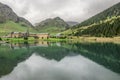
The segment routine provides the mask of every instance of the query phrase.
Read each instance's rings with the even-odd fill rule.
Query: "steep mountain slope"
[[[16,15],[16,13],[14,13],[14,11],[8,6],[4,4],[0,3],[0,36],[4,36],[8,34],[13,31],[14,32],[24,32],[29,28],[30,31],[33,32],[37,32],[29,21],[23,18]]]
[[[69,26],[63,19],[62,19],[58,17],[52,19],[51,18],[49,19],[47,19],[41,22],[36,25],[36,29],[41,32],[46,32],[53,33],[57,33],[62,31],[70,27]]]
[[[74,27],[64,32],[63,33],[63,34],[68,35],[83,36],[92,36],[103,37],[107,37],[120,36],[120,3],[117,4],[106,10],[96,15],[89,19]]]
[[[80,36],[92,36],[103,37],[107,37],[120,36],[120,16],[116,17],[113,17],[100,22],[100,23],[93,24],[85,27],[88,27],[85,29],[80,29],[82,28],[77,29],[77,32],[73,35]]]
[[[10,7],[4,4],[0,3],[0,23],[5,23],[7,21],[12,21],[17,23],[21,23],[27,26],[32,26],[32,24],[28,21],[27,20],[16,15]]]
[[[120,1],[119,3],[113,6],[98,14],[84,21],[75,27],[80,27],[90,25],[94,23],[101,22],[99,21],[104,20],[108,17],[111,18],[109,17],[115,16],[119,16],[120,14]]]

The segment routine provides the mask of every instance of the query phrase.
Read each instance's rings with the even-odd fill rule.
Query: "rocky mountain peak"
[[[21,22],[24,23],[29,26],[32,26],[32,24],[27,20],[21,17],[17,16],[17,14],[8,6],[4,4],[0,3],[0,23],[3,22],[1,23],[8,21],[9,20],[14,22],[21,23]]]

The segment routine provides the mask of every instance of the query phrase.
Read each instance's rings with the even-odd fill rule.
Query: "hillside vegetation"
[[[69,26],[64,20],[59,17],[55,17],[55,18],[52,19],[52,18],[47,19],[41,22],[36,24],[36,29],[40,32],[54,33],[58,33],[67,29],[68,27],[69,29]]]
[[[107,9],[102,12],[101,12],[90,18],[86,20],[74,27],[72,28],[79,27],[90,25],[94,23],[97,23],[108,18],[110,18],[114,16],[119,16],[120,14],[120,1],[119,3]]]
[[[37,32],[30,22],[24,18],[17,16],[17,14],[8,6],[0,2],[0,37],[3,36],[5,36],[12,32],[25,32],[29,29],[30,32]]]
[[[10,33],[11,32],[27,32],[25,31],[29,28],[30,32],[38,32],[36,30],[32,28],[33,27],[28,27],[19,23],[16,23],[12,21],[8,21],[4,23],[0,23],[0,36],[4,36]]]
[[[32,25],[29,21],[24,18],[17,16],[17,14],[8,6],[0,2],[0,23],[4,23],[9,20],[10,21],[12,21],[18,23],[23,23],[25,25],[33,27],[32,26]]]
[[[91,25],[85,27],[88,27],[86,29],[82,29],[82,28],[77,29],[76,33],[73,35],[78,36],[83,36],[81,35],[86,36],[92,36],[103,37],[107,37],[120,36],[120,16],[116,17],[113,17],[109,19],[103,20],[105,21],[100,21],[99,23],[95,23]]]
[[[96,15],[85,21],[74,27],[63,32],[62,34],[66,35],[79,36],[92,36],[103,37],[107,37],[120,36],[120,3],[117,4],[110,8]]]

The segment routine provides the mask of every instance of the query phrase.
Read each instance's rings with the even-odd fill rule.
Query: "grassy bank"
[[[42,41],[55,42],[63,42],[67,41],[76,42],[109,42],[120,43],[120,37],[80,37],[74,36],[70,36],[70,37],[63,39],[59,38],[55,38],[43,39],[35,39],[31,37],[28,38],[28,40],[26,40],[23,38],[2,38],[2,41],[7,42],[14,42],[12,43],[16,42],[14,43],[18,42],[20,43],[27,42],[33,42],[31,43],[35,42],[39,41],[37,42]]]
[[[69,39],[65,38],[67,39],[54,38],[44,39],[37,39],[30,37],[29,36],[28,40],[26,40],[23,38],[2,38],[2,41],[7,42],[14,42],[12,43],[17,42],[21,43],[25,42],[29,42],[42,41],[54,42],[58,42],[67,41]]]
[[[73,38],[72,36],[72,41],[77,42],[107,42],[120,43],[120,37],[78,37],[74,36]]]

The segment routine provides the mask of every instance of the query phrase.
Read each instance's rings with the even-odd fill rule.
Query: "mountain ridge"
[[[29,21],[24,18],[20,17],[7,5],[0,2],[0,22],[3,23],[9,20],[14,22],[17,23],[23,23],[27,26],[29,26],[33,27],[33,26]]]
[[[80,23],[73,21],[66,21],[67,24],[72,27]]]
[[[90,25],[94,23],[96,23],[100,21],[100,20],[104,20],[108,17],[116,16],[120,15],[120,5],[119,7],[120,3],[120,2],[112,6],[107,9],[106,9],[99,13],[91,17],[86,20],[85,20],[76,26],[77,27],[85,26]],[[103,16],[103,14],[104,14],[104,15]],[[75,27],[74,26],[74,28],[75,28]]]
[[[56,18],[49,18],[44,20],[39,23],[38,22],[35,28],[40,31],[43,32],[51,32],[49,33],[54,32],[60,32],[67,29],[68,27],[69,29],[69,26],[64,20],[59,17],[54,17]]]
[[[92,37],[90,36],[103,37],[109,37],[120,36],[120,2],[107,9],[102,12],[101,12],[90,18],[75,26],[70,29],[63,32],[64,35],[68,35],[79,36],[85,36]]]

